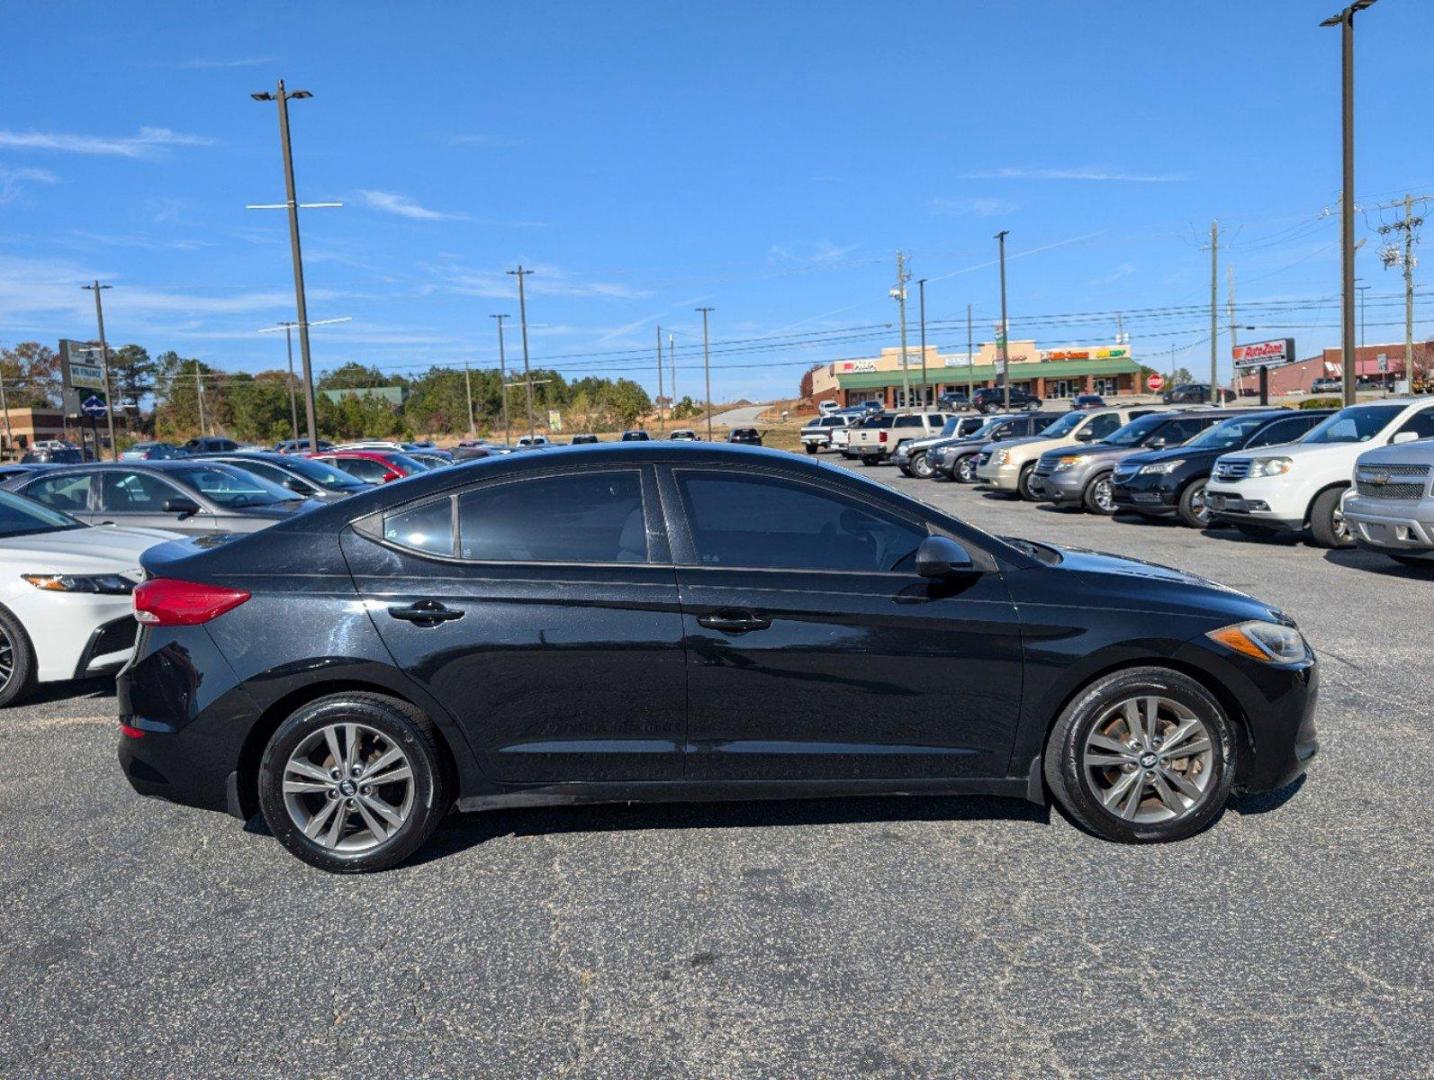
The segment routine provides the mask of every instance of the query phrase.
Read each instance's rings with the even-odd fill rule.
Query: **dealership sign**
[[[1275,366],[1295,362],[1295,348],[1293,339],[1287,338],[1254,343],[1235,347],[1232,351],[1235,369]]]
[[[104,389],[103,370],[100,364],[93,362],[99,351],[81,342],[61,339],[59,351],[61,362],[62,385],[64,389],[83,388],[100,390]]]

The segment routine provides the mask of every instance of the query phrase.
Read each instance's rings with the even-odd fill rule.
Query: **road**
[[[713,416],[713,425],[722,425],[729,428],[757,426],[759,416],[769,408],[769,404],[759,404],[735,409]]]
[[[304,868],[269,838],[222,816],[141,799],[129,792],[114,763],[113,693],[101,684],[4,711],[0,809],[0,1067],[1,1076],[572,1076],[577,1077],[1410,1076],[1434,1074],[1434,936],[1429,663],[1434,581],[1372,557],[1047,511],[943,483],[904,481],[882,468],[864,470],[994,531],[1121,552],[1179,566],[1258,593],[1297,617],[1323,659],[1319,758],[1306,783],[1272,796],[1237,800],[1213,829],[1178,845],[1137,849],[1099,843],[1032,805],[979,798],[521,810],[450,819],[422,860],[381,876],[339,879]]]

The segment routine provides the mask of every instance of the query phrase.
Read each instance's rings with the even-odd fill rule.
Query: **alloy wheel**
[[[1337,502],[1331,516],[1332,532],[1338,542],[1346,545],[1352,543],[1352,537],[1351,528],[1340,506]]]
[[[0,692],[7,688],[15,675],[15,655],[13,642],[3,626],[0,626]]]
[[[1207,502],[1204,487],[1202,486],[1191,494],[1190,501],[1190,508],[1192,513],[1202,526],[1210,524],[1210,512]]]
[[[931,477],[933,473],[933,469],[925,453],[920,453],[912,458],[910,462],[910,467],[912,472],[917,478],[926,479]]]
[[[960,459],[957,465],[957,472],[959,480],[964,483],[970,483],[974,482],[976,465],[973,455],[967,455]]]
[[[1164,823],[1189,816],[1203,804],[1214,782],[1213,741],[1209,727],[1186,706],[1165,696],[1141,695],[1113,704],[1096,720],[1084,742],[1080,765],[1095,797],[1108,813],[1124,821],[1141,824]]]
[[[333,723],[314,730],[297,745],[284,767],[282,782],[284,806],[291,820],[310,841],[339,854],[350,855],[369,852],[388,841],[404,826],[414,808],[415,786],[412,764],[406,752],[384,733],[359,723]]]
[[[1114,512],[1115,508],[1111,479],[1107,477],[1096,481],[1093,491],[1093,501],[1100,511],[1107,514]]]

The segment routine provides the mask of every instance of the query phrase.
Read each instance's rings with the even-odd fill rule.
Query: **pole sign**
[[[1277,366],[1294,362],[1295,358],[1294,338],[1285,338],[1237,346],[1231,351],[1236,370]]]
[[[81,405],[81,409],[87,416],[94,417],[104,416],[107,411],[107,407],[104,401],[100,397],[92,395],[86,398]]]
[[[1163,388],[1165,380],[1159,373],[1153,373],[1147,377],[1146,382],[1147,388],[1152,392],[1158,392]]]

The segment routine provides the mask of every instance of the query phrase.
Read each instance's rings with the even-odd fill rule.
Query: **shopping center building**
[[[907,407],[907,387],[911,388],[909,405],[932,404],[947,390],[964,393],[973,388],[999,385],[997,363],[1000,355],[997,343],[983,343],[975,353],[943,353],[933,346],[927,346],[924,374],[920,347],[909,347],[904,371],[901,348],[884,348],[877,357],[834,361],[812,371],[811,397],[815,401],[833,400],[844,406],[875,400],[890,408]],[[1137,393],[1141,369],[1124,343],[1100,347],[1075,347],[1040,350],[1034,341],[1011,341],[1008,348],[1011,386],[1047,399],[1071,397],[1088,392],[1110,396]]]

